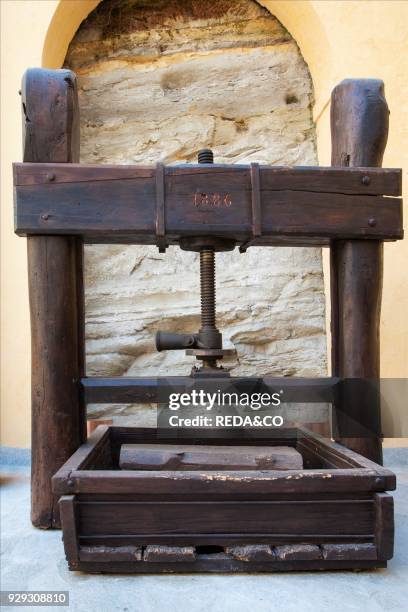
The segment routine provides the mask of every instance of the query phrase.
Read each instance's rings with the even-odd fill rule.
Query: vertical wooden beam
[[[376,493],[374,496],[375,518],[375,536],[378,558],[382,560],[388,560],[392,558],[394,553],[394,501],[392,496],[384,492],[385,493]]]
[[[84,337],[82,244],[74,236],[44,236],[28,237],[28,263],[32,356],[32,472],[31,519],[34,525],[41,528],[60,527],[58,503],[51,491],[51,477],[86,438],[85,408],[81,396],[79,381],[84,374]],[[74,163],[79,161],[79,114],[75,74],[67,70],[30,69],[24,74],[22,86],[23,132],[24,162]],[[51,184],[55,177],[51,172],[47,178]]]
[[[59,503],[61,522],[63,529],[63,536],[64,548],[67,561],[68,561],[69,569],[73,570],[77,569],[79,558],[79,545],[77,525],[77,517],[76,500],[74,495],[65,495],[60,498]]]
[[[353,240],[349,241],[335,241],[331,247],[332,346],[332,374],[344,378],[361,378],[377,381],[380,375],[380,357],[379,334],[383,262],[383,244],[378,241]],[[380,167],[387,140],[389,111],[384,95],[383,81],[372,79],[348,79],[343,81],[332,91],[331,106],[332,166],[367,166]],[[345,406],[338,405],[335,409],[335,433],[338,440],[346,446],[378,463],[382,463],[382,447],[379,435],[352,438],[346,431],[342,431],[342,410]],[[377,423],[380,431],[380,401],[378,393],[369,409],[374,411],[372,421]],[[366,406],[355,404],[353,409],[356,420],[363,419],[363,412],[367,410]],[[367,219],[367,227],[376,223],[376,218]]]

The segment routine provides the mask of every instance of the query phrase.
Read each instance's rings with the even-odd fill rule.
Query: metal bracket
[[[239,251],[242,253],[246,252],[246,251],[253,239],[262,235],[261,214],[261,205],[260,182],[260,168],[258,163],[251,163],[250,168],[251,192],[252,218],[252,239],[248,240],[239,247]]]
[[[165,239],[165,166],[160,162],[156,164],[156,220],[155,224],[156,234],[156,243],[160,253],[164,253],[167,247]]]

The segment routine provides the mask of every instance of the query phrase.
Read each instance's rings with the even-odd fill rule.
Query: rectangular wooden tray
[[[304,469],[280,471],[168,471],[118,470],[118,456],[123,443],[180,443],[180,439],[157,438],[156,430],[100,426],[53,477],[53,491],[59,498],[65,552],[70,569],[92,572],[160,573],[165,572],[224,572],[251,571],[262,572],[333,569],[384,568],[393,554],[394,527],[393,518],[393,497],[385,492],[395,489],[395,474],[344,447],[303,430],[288,430],[278,438],[246,437],[207,439],[199,431],[187,444],[284,445],[294,446],[303,455]]]

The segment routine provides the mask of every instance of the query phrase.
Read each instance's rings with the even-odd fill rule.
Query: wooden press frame
[[[332,139],[332,168],[281,168],[214,165],[210,169],[188,164],[175,167],[101,166],[79,165],[79,114],[75,74],[67,70],[29,69],[24,76],[22,90],[24,164],[14,164],[16,234],[27,237],[32,346],[32,523],[41,528],[60,527],[57,500],[51,489],[51,478],[86,439],[86,403],[91,402],[151,402],[161,382],[159,378],[101,378],[85,376],[83,243],[118,243],[155,244],[162,250],[169,244],[177,244],[183,236],[204,234],[236,239],[244,250],[252,245],[329,246],[331,254],[332,377],[319,379],[281,378],[264,379],[265,386],[298,389],[301,398],[319,391],[327,401],[333,401],[338,380],[349,378],[379,379],[379,330],[383,261],[383,241],[402,239],[401,170],[380,168],[388,134],[388,112],[382,81],[365,79],[343,81],[333,90],[331,113]],[[343,439],[340,432],[336,439],[351,449],[380,464],[382,460],[381,437]],[[204,180],[211,197],[196,199]],[[171,381],[182,388],[189,377],[174,377]],[[237,207],[229,205],[232,189]],[[379,397],[372,408],[379,415]],[[353,405],[356,417],[360,408]]]

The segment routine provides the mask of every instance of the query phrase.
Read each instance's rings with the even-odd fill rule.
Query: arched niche
[[[303,57],[309,68],[314,86],[316,103],[315,108],[315,116],[319,115],[327,102],[330,92],[330,72],[332,52],[328,37],[313,0],[258,0],[260,4],[270,11],[282,24],[296,41]],[[43,67],[52,68],[60,68],[63,62],[70,42],[81,23],[102,0],[59,0],[49,25],[43,46],[42,61]]]

